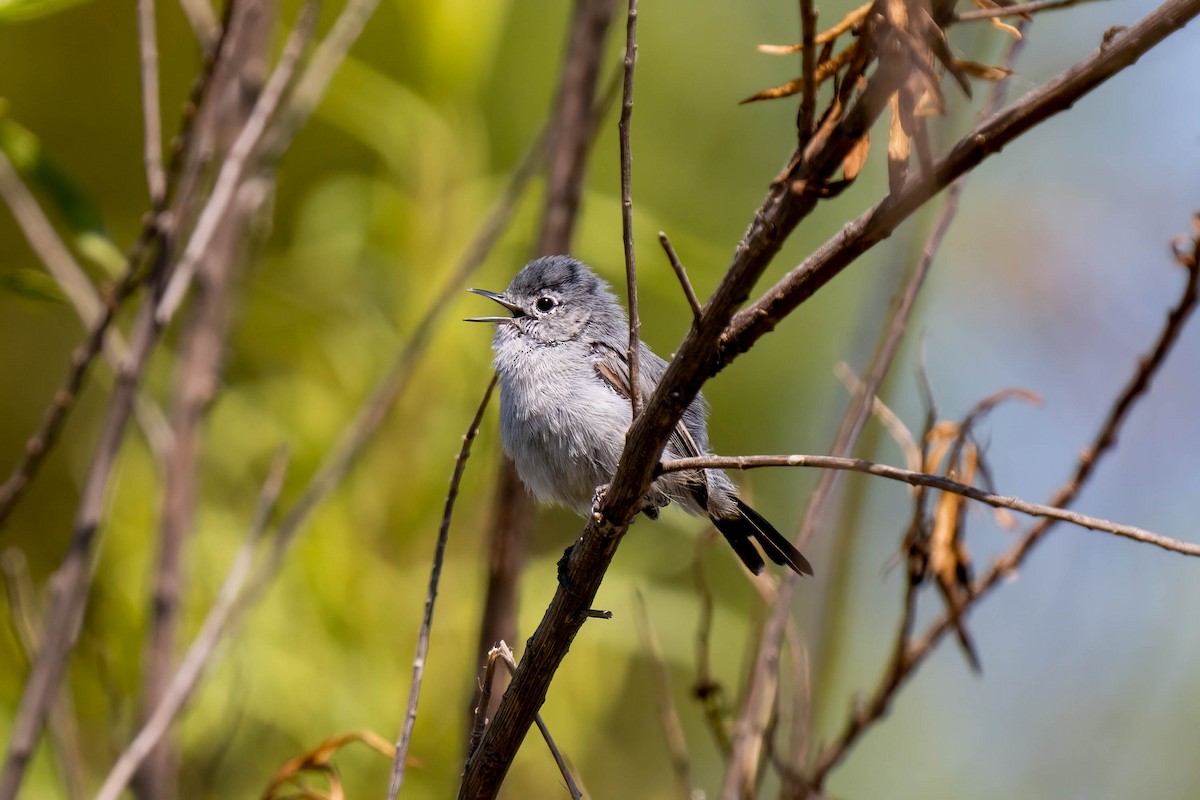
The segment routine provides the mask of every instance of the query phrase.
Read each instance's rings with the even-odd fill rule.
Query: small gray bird
[[[468,321],[495,323],[494,364],[499,374],[501,435],[504,451],[514,462],[522,481],[541,502],[562,505],[584,516],[590,513],[598,489],[613,480],[631,420],[627,317],[606,283],[581,262],[564,254],[534,259],[517,274],[503,294],[479,289],[469,290],[501,304],[512,315],[474,318]],[[752,539],[772,561],[802,574],[813,574],[809,562],[782,534],[739,498],[736,488],[722,469],[663,474],[653,482],[643,512],[655,519],[660,508],[673,501],[691,514],[708,516],[749,570],[758,575],[765,563]],[[708,453],[705,400],[697,395],[666,444],[664,458],[697,457]],[[642,343],[639,350],[639,394],[644,403],[664,374],[667,364]]]

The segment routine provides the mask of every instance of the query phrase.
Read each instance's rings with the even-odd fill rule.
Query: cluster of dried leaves
[[[839,114],[852,88],[864,81],[867,68],[874,60],[907,76],[899,89],[890,96],[891,118],[887,151],[890,189],[895,190],[906,180],[913,148],[923,171],[930,170],[933,160],[925,119],[943,114],[946,106],[940,83],[948,72],[967,96],[972,94],[971,79],[998,81],[1012,74],[1007,67],[983,64],[953,55],[945,31],[956,19],[953,0],[885,0],[860,5],[832,27],[815,35],[810,47],[806,42],[790,45],[759,45],[760,52],[779,55],[804,53],[805,73],[793,80],[757,93],[741,101],[747,103],[802,94],[802,106],[815,107],[816,95],[827,81],[832,84],[832,98],[822,122]],[[846,182],[855,180],[865,162],[870,148],[870,134],[864,136],[842,163]],[[992,24],[1018,39],[1022,36],[1017,29],[993,16]],[[1003,8],[992,0],[972,0],[983,11]]]

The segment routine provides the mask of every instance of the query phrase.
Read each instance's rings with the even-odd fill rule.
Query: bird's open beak
[[[467,291],[489,298],[512,312],[512,316],[492,316],[468,318],[463,321],[476,322],[489,322],[493,323],[508,322],[517,317],[525,316],[524,310],[518,305],[508,300],[503,294],[481,289],[472,288]]]

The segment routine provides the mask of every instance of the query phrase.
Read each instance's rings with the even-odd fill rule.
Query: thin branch
[[[474,710],[474,719],[465,756],[469,759],[477,746],[488,721],[487,712],[492,697],[495,675],[495,667],[501,647],[507,647],[506,643],[502,640],[490,649],[485,656],[485,665],[484,672],[479,689],[478,702]]]
[[[138,0],[137,9],[141,66],[140,74],[141,80],[144,132],[144,161],[149,195],[152,208],[161,210],[166,200],[166,180],[162,157],[162,126],[159,93],[159,71],[154,0]]]
[[[498,373],[493,373],[468,429],[462,438],[462,445],[456,457],[437,538],[413,666],[407,710],[395,751],[387,800],[395,800],[400,789],[417,714],[418,704],[429,643],[434,609],[451,521],[461,482],[473,443],[498,380]]]
[[[637,619],[639,636],[652,666],[656,687],[656,696],[660,723],[669,752],[678,795],[681,800],[691,800],[693,789],[690,773],[690,763],[684,731],[674,702],[670,671],[659,642],[652,627],[644,595],[639,589],[636,594],[638,614]]]
[[[565,759],[556,745],[542,717],[539,713],[536,718],[536,724],[562,775],[573,800],[579,800],[585,796],[579,788]],[[515,671],[517,665],[511,650],[504,641],[500,641],[488,652],[485,673],[486,680],[481,695],[481,700],[490,695],[494,681],[495,662],[502,662],[507,668],[510,675]],[[485,723],[477,715],[477,728],[480,733]],[[482,703],[477,712],[481,714],[486,710],[486,703]],[[477,738],[473,735],[472,739],[477,742]]]
[[[216,181],[156,309],[156,319],[159,325],[165,325],[173,316],[182,301],[195,274],[197,265],[212,242],[221,221],[227,212],[244,177],[246,168],[294,75],[301,56],[314,30],[318,15],[317,0],[307,0],[302,7],[295,25],[272,73],[257,99],[253,109],[224,159]]]
[[[810,778],[810,785],[819,789],[830,771],[842,761],[861,736],[885,714],[895,694],[912,675],[946,633],[953,630],[955,617],[961,617],[980,599],[1017,571],[1033,548],[1059,520],[1046,518],[1035,523],[1009,552],[996,560],[986,574],[976,580],[957,615],[948,612],[928,627],[920,639],[906,648],[900,657],[895,659],[867,702],[852,714],[840,735],[819,757]],[[1117,397],[1088,448],[1084,449],[1070,478],[1054,495],[1050,502],[1058,508],[1072,503],[1093,472],[1100,459],[1115,446],[1118,434],[1136,401],[1147,392],[1153,377],[1162,366],[1200,300],[1200,235],[1193,243],[1193,250],[1187,267],[1188,279],[1179,301],[1169,314],[1163,329],[1150,353],[1139,360],[1132,376]]]
[[[903,469],[862,459],[817,455],[755,455],[726,457],[708,456],[666,460],[662,464],[661,473],[699,469],[732,469],[743,470],[767,467],[797,467],[859,472],[915,486],[922,486],[960,495],[999,508],[1005,508],[1029,515],[1067,522],[1086,528],[1112,534],[1190,556],[1200,556],[1200,543],[1192,543],[1163,536],[1145,530],[1074,512],[1055,506],[1032,503],[1016,497],[999,495],[937,475]]]
[[[800,10],[802,46],[801,59],[801,73],[803,89],[798,115],[797,127],[800,141],[802,146],[812,134],[814,128],[816,104],[816,60],[815,43],[817,19],[817,12],[814,0],[800,0]]]
[[[640,412],[641,394],[639,387],[639,343],[641,322],[638,311],[636,271],[632,210],[630,129],[633,104],[634,70],[637,51],[636,35],[637,13],[637,0],[628,0],[627,31],[625,51],[623,62],[624,70],[622,111],[618,126],[619,136],[623,240],[629,313],[629,341],[627,358],[630,374],[630,392],[631,418],[635,419]]]
[[[1095,1],[1097,0],[1034,0],[1031,2],[1019,3],[988,8],[976,9],[957,14],[951,19],[951,23],[966,22],[1012,16],[1032,15],[1042,11],[1061,9]]]
[[[698,322],[702,316],[703,310],[682,263],[665,232],[660,231],[658,235],[660,243],[666,254],[671,266],[677,277],[693,314],[693,323]]]
[[[217,646],[233,623],[239,621],[245,608],[242,602],[258,545],[268,531],[268,524],[284,483],[289,459],[286,450],[281,450],[274,459],[260,493],[256,513],[247,539],[240,548],[220,589],[202,625],[160,701],[128,746],[120,755],[96,795],[96,800],[117,800],[144,760],[166,733],[208,669],[212,667]]]

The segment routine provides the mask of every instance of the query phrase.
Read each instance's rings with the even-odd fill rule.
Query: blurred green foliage
[[[549,112],[562,54],[568,3],[481,3],[384,2],[280,167],[272,227],[243,280],[223,383],[208,418],[196,535],[188,545],[184,642],[191,640],[247,530],[271,456],[282,443],[294,453],[282,505],[293,500],[408,337]],[[366,727],[392,739],[401,722],[429,563],[453,457],[489,372],[488,334],[455,321],[475,312],[477,299],[464,296],[453,307],[389,421],[339,491],[310,520],[266,598],[234,635],[180,725],[184,797],[256,797],[279,765],[336,733]],[[690,313],[656,244],[656,231],[668,231],[702,297],[712,290],[767,184],[792,149],[794,105],[736,106],[737,99],[793,77],[795,62],[754,53],[756,43],[792,41],[798,26],[794,5],[674,2],[643,6],[633,134],[635,233],[639,248],[644,338],[666,356],[686,331]],[[553,687],[543,715],[593,797],[672,797],[674,784],[651,698],[656,689],[635,629],[635,588],[643,589],[671,667],[696,783],[715,793],[723,761],[690,694],[700,602],[692,577],[698,551],[715,601],[713,668],[731,699],[739,689],[763,605],[722,546],[697,550],[698,522],[669,513],[633,527],[598,598],[616,621],[588,623]],[[134,11],[131,3],[14,2],[0,4],[0,141],[74,248],[109,270],[115,246],[128,247],[146,210]],[[838,358],[863,359],[897,276],[917,247],[911,230],[833,285],[709,386],[714,445],[725,453],[817,451],[827,446],[841,391],[828,375]],[[161,491],[161,467],[136,431],[124,448],[112,490],[95,588],[69,681],[92,789],[133,732]],[[448,552],[404,797],[448,797],[457,785],[472,688],[484,568],[481,555],[498,451],[493,417],[488,417],[466,474]],[[802,585],[797,606],[803,631],[836,618],[815,692],[818,738],[835,731],[851,691],[875,679],[895,608],[897,576],[879,577],[907,514],[902,491],[888,487],[884,512],[862,500],[866,482],[849,482],[865,540],[853,561]],[[41,271],[8,215],[0,214],[0,465],[6,470],[58,385],[82,328]],[[850,762],[845,785],[875,796],[1014,796],[1015,787],[1047,797],[1002,755],[948,728],[929,749],[915,733],[940,713],[951,721],[972,687],[948,650],[922,700],[939,704],[901,720]],[[39,590],[61,558],[111,378],[99,363],[60,446],[0,538],[0,545],[22,549]],[[619,286],[622,276],[615,117],[596,144],[574,252]],[[555,562],[581,525],[562,511],[540,512],[522,593],[522,632],[531,632],[555,586]],[[198,62],[197,47],[178,7],[159,4],[164,126],[170,136]],[[884,189],[877,157],[838,204],[825,207],[790,240],[771,274],[795,263]],[[500,289],[526,259],[537,228],[540,193],[536,189],[473,284]],[[740,479],[781,530],[794,527],[813,476],[784,471]],[[531,736],[508,778],[507,797],[558,797],[560,778],[542,745]],[[375,753],[351,746],[337,760],[351,798],[381,796],[389,764]],[[0,732],[9,729],[26,664],[8,626],[0,626]],[[48,747],[41,747],[25,797],[56,797],[63,791]],[[168,402],[173,366],[169,340],[147,379],[151,394]],[[976,28],[957,43],[984,60],[1000,50],[1000,33]],[[969,118],[973,106],[956,94],[951,129]],[[849,4],[821,4],[822,20],[837,20]],[[985,670],[1004,658],[983,637]],[[980,381],[961,391],[971,399],[997,387]],[[613,36],[605,64],[618,63],[619,45]],[[913,753],[927,758],[914,777]]]

